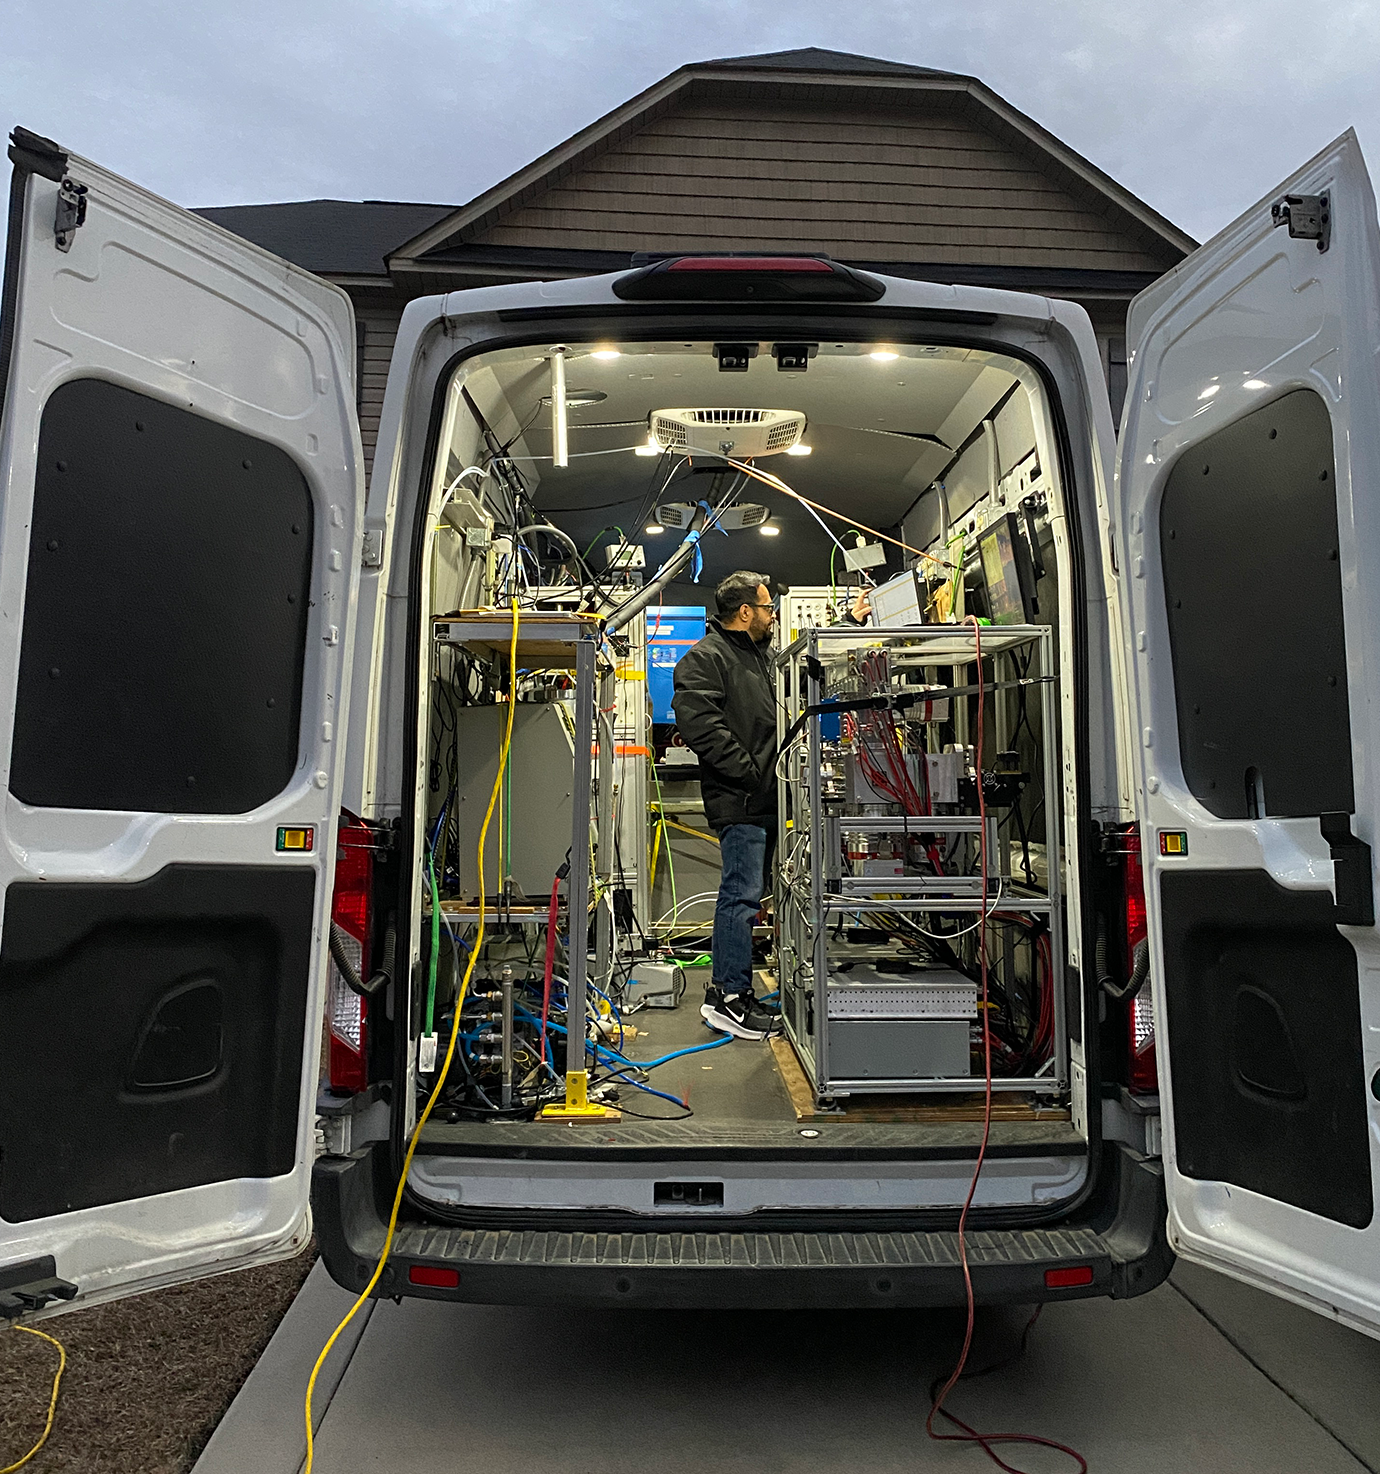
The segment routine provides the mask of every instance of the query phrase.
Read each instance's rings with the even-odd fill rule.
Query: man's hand
[[[850,612],[854,620],[861,624],[865,623],[871,614],[871,607],[868,592],[864,589],[860,589],[852,604]]]

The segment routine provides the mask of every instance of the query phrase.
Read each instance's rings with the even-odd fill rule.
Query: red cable
[[[988,1020],[987,893],[988,865],[985,797],[981,781],[984,738],[984,698],[980,624],[974,615],[963,621],[972,626],[975,639],[978,713],[975,767],[980,824],[981,909],[977,931],[981,986],[981,1014],[984,1060],[984,1114],[983,1133],[976,1164],[961,1213],[958,1230],[959,1253],[964,1277],[966,1305],[966,1328],[961,1352],[956,1366],[934,1400],[925,1424],[928,1437],[937,1441],[976,1442],[999,1468],[1009,1474],[1023,1474],[1005,1461],[992,1449],[995,1443],[1023,1443],[1051,1447],[1070,1456],[1078,1465],[1080,1474],[1087,1474],[1087,1461],[1071,1447],[1037,1435],[1015,1434],[982,1434],[943,1408],[943,1402],[962,1375],[970,1352],[975,1322],[975,1303],[966,1243],[966,1223],[989,1143],[992,1107],[992,1043]],[[936,1416],[940,1414],[962,1431],[955,1433],[939,1433],[933,1427]]]
[[[554,969],[560,878],[559,874],[553,879],[548,914],[539,1054],[541,1060],[546,1061],[547,1026]]]

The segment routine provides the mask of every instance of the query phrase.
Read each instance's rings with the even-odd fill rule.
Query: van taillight
[[[367,976],[371,961],[372,921],[373,839],[368,828],[349,815],[342,814],[338,832],[332,920],[343,935],[339,940],[358,977]],[[365,999],[349,988],[333,957],[329,963],[327,1009],[329,1050],[328,1077],[332,1092],[349,1093],[364,1089],[368,1082],[366,1058],[367,1034]]]
[[[1133,974],[1144,962],[1148,945],[1148,928],[1140,832],[1132,828],[1121,838],[1120,851],[1122,859],[1126,938],[1126,965]],[[1128,1015],[1129,1043],[1129,1077],[1127,1083],[1133,1093],[1152,1094],[1158,1090],[1154,1009],[1147,967],[1144,981],[1129,1000]]]

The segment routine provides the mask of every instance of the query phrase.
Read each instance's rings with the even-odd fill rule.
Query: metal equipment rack
[[[976,637],[971,627],[939,625],[880,628],[840,626],[807,630],[776,656],[779,758],[778,831],[780,842],[775,887],[780,987],[784,1026],[820,1104],[856,1093],[936,1093],[975,1089],[977,1081],[968,1063],[968,1034],[977,1015],[976,986],[956,971],[936,971],[936,982],[887,987],[885,975],[874,976],[871,987],[831,983],[831,963],[843,960],[832,930],[846,916],[863,926],[871,913],[903,913],[919,922],[967,920],[982,911],[982,872],[970,864],[968,874],[858,875],[844,872],[843,838],[904,833],[903,856],[916,835],[949,836],[953,849],[977,855],[981,823],[977,813],[904,814],[901,804],[855,803],[853,814],[835,793],[837,775],[826,772],[824,725],[830,703],[844,711],[857,686],[857,658],[884,651],[888,684],[893,676],[935,687],[935,700],[948,699],[959,745],[969,743],[976,728]],[[998,751],[1013,734],[1009,701],[1017,693],[1038,709],[1043,797],[1042,866],[1018,877],[997,839],[997,819],[988,816],[988,917],[996,911],[1043,918],[1048,928],[1054,1020],[1052,1055],[1034,1074],[993,1079],[994,1090],[1058,1094],[1067,1087],[1069,1068],[1064,987],[1059,828],[1062,813],[1053,633],[1047,626],[984,627],[980,637],[984,666],[990,661],[987,753]],[[898,698],[917,687],[889,687]]]
[[[615,746],[613,725],[605,716],[615,705],[615,656],[599,622],[585,617],[522,613],[519,622],[517,658],[530,666],[573,671],[575,689],[570,853],[572,860],[568,884],[567,915],[577,917],[589,915],[592,884],[608,886],[614,871],[613,808]],[[437,645],[458,644],[506,664],[512,632],[512,614],[488,612],[437,617],[432,634]],[[590,975],[586,925],[569,926],[569,1016],[583,1017]],[[595,975],[607,973],[612,946],[612,920],[608,907],[600,906],[595,917]],[[583,1092],[585,1038],[583,1029],[570,1028],[567,1037],[567,1075],[579,1075]],[[513,917],[499,897],[492,903],[495,921]]]

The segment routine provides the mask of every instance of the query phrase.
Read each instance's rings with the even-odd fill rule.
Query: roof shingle
[[[374,275],[387,278],[386,258],[392,251],[456,210],[454,205],[375,201],[324,200],[203,208],[193,212],[309,271],[331,275]]]

